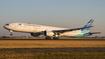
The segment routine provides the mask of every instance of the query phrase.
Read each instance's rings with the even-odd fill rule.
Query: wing
[[[65,32],[78,30],[87,28],[94,27],[92,26],[88,27],[84,27],[80,28],[69,29],[61,30],[54,30],[51,32],[58,33],[64,33]]]

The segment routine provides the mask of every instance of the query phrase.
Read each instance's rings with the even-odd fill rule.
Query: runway
[[[8,49],[0,50],[0,52],[105,52],[105,48],[69,48],[65,49]]]
[[[51,39],[39,38],[0,38],[0,40],[105,40],[105,38],[65,38],[55,39]]]

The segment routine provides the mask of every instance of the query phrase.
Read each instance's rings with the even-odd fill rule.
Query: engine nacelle
[[[46,36],[53,36],[55,34],[53,32],[49,31],[45,31],[44,34]]]
[[[38,36],[42,34],[40,33],[31,33],[31,36],[37,37]]]

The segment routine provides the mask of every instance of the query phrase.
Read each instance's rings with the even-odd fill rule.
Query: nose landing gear
[[[13,35],[12,32],[14,31],[10,30],[10,35],[12,36]]]
[[[12,36],[14,34],[11,33],[10,35]]]

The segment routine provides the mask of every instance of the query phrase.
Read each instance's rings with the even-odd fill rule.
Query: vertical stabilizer
[[[94,20],[92,18],[84,27],[85,29],[82,29],[82,31],[86,30],[89,31],[90,29],[92,27],[89,26],[92,26],[92,24]],[[85,28],[85,27],[90,27],[89,28]]]

